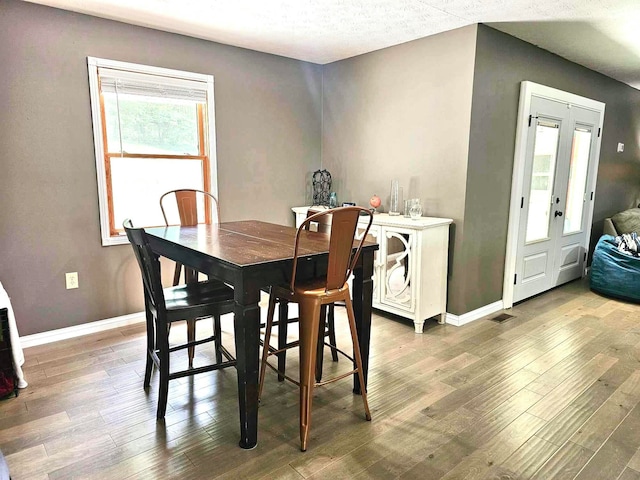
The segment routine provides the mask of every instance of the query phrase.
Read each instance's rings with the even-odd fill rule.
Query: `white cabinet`
[[[424,320],[440,314],[439,322],[443,324],[446,311],[449,229],[452,219],[429,217],[422,217],[417,220],[380,213],[374,215],[373,224],[368,234],[379,244],[380,248],[376,253],[374,275],[373,308],[385,311],[413,320],[416,333],[422,333]],[[300,225],[305,218],[309,207],[296,207],[292,209],[296,215],[296,226]]]

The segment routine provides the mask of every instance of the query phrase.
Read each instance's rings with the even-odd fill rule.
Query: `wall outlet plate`
[[[622,143],[618,143],[617,146],[617,153],[622,153],[624,150],[624,144]]]
[[[66,284],[66,289],[74,289],[79,288],[78,279],[78,273],[76,272],[69,272],[65,274]]]

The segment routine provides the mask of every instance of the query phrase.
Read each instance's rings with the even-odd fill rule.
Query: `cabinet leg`
[[[438,319],[438,323],[441,324],[445,324],[446,322],[446,312],[442,312],[439,316]]]
[[[423,332],[424,320],[420,320],[422,321],[414,321],[415,333],[422,334]]]

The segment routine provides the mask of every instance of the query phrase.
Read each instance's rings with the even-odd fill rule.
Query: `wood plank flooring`
[[[640,306],[617,301],[591,293],[582,279],[529,300],[506,312],[514,317],[501,322],[491,320],[503,311],[459,328],[428,321],[423,335],[414,334],[412,322],[378,313],[373,320],[368,394],[373,421],[365,422],[361,398],[352,394],[350,379],[319,388],[315,393],[309,450],[299,452],[297,387],[277,381],[274,373],[268,371],[259,420],[259,444],[253,451],[240,450],[235,369],[171,381],[166,422],[156,422],[157,374],[148,393],[141,388],[144,371],[144,334],[142,324],[25,350],[24,372],[29,385],[18,397],[0,401],[0,445],[14,480],[29,479],[298,479],[640,479]],[[350,344],[343,309],[337,308],[338,345],[348,350]],[[346,360],[334,364],[325,353],[325,376],[347,370]],[[231,317],[224,318],[225,345],[233,346]],[[213,352],[207,347],[197,347],[196,362],[209,360]],[[289,357],[288,372],[298,373],[294,351]],[[185,336],[184,328],[176,324],[171,335]],[[198,333],[205,335],[209,322],[199,322]]]

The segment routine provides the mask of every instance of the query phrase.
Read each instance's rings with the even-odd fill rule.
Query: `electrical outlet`
[[[78,273],[76,272],[69,272],[65,274],[66,282],[66,288],[69,289],[74,289],[79,288],[78,277]]]
[[[624,152],[624,143],[618,143],[617,148],[617,153],[621,153]]]

